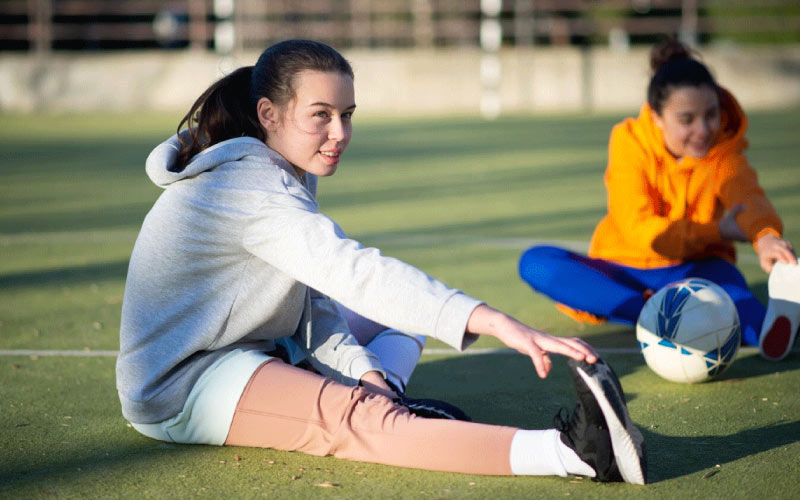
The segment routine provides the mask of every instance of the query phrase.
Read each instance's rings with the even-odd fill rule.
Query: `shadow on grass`
[[[346,190],[328,194],[323,190],[319,196],[321,206],[326,208],[370,204],[381,204],[399,201],[432,200],[447,196],[473,197],[517,190],[529,191],[537,187],[545,186],[549,183],[593,175],[602,176],[602,166],[597,163],[580,162],[576,161],[568,165],[559,164],[551,166],[540,165],[499,172],[489,172],[483,175],[477,174],[467,177],[450,177],[434,182],[422,179],[415,185],[376,187],[368,191],[362,189]]]
[[[123,443],[110,444],[105,447],[97,447],[88,451],[84,448],[75,449],[67,453],[62,453],[57,456],[44,456],[35,460],[35,465],[22,470],[12,463],[0,464],[0,483],[3,489],[11,490],[32,485],[41,485],[61,477],[66,477],[89,473],[98,474],[104,470],[119,471],[124,468],[141,469],[145,462],[156,460],[162,463],[170,463],[184,460],[189,453],[202,451],[206,447],[202,446],[172,444],[143,439],[136,443],[129,443],[125,446],[117,446]]]
[[[60,232],[69,231],[99,230],[114,228],[125,228],[138,229],[141,225],[147,212],[152,207],[153,201],[144,201],[128,203],[116,206],[107,206],[100,208],[89,208],[83,209],[43,211],[30,214],[15,215],[11,217],[0,217],[0,233],[7,234],[18,234],[56,231]]]
[[[59,284],[63,285],[121,279],[126,277],[128,266],[128,260],[58,268],[39,271],[32,271],[4,274],[0,276],[0,289],[9,289],[33,286]]]
[[[453,356],[420,364],[414,373],[408,392],[411,397],[429,397],[443,399],[463,408],[474,420],[479,422],[528,428],[550,428],[554,417],[561,407],[572,409],[575,402],[575,391],[564,357],[553,356],[554,363],[550,375],[545,379],[538,379],[530,359],[514,353],[494,353],[469,356]],[[625,356],[614,358],[614,367],[621,376],[629,371],[633,371],[640,362],[638,357]]]
[[[546,118],[535,121],[525,118],[506,118],[493,122],[482,122],[470,118],[462,119],[423,121],[414,122],[412,129],[406,124],[380,124],[359,130],[348,154],[358,158],[401,157],[410,162],[439,157],[448,158],[458,155],[496,151],[512,151],[521,153],[547,148],[566,148],[571,149],[590,148],[603,149],[607,145],[608,135],[618,117],[581,117],[580,121],[573,119]],[[409,147],[409,143],[413,143],[415,147]]]
[[[648,482],[653,483],[685,476],[714,468],[717,464],[721,465],[800,441],[800,421],[770,425],[750,429],[726,436],[698,436],[686,437],[662,435],[643,429],[643,433],[648,449],[648,460],[651,465],[648,472]]]
[[[544,380],[537,379],[530,361],[520,355],[508,354],[449,357],[421,364],[416,371],[409,390],[410,396],[441,398],[463,408],[477,422],[536,429],[551,428],[553,417],[561,407],[571,409],[575,402],[575,392],[564,359],[557,356],[550,376]],[[643,429],[650,464],[649,482],[663,481],[711,469],[717,464],[724,464],[800,441],[800,420],[748,429],[731,435],[717,436],[667,436]],[[721,379],[712,383],[724,385],[749,378],[798,369],[800,362],[796,359],[783,363],[773,363],[763,360],[756,355],[739,359]],[[640,369],[644,362],[640,356],[624,355],[610,355],[610,362],[619,376],[623,377]],[[637,399],[637,394],[628,391],[626,395],[629,403]]]
[[[717,379],[712,383],[732,383],[749,378],[765,376],[800,369],[800,356],[796,348],[785,360],[778,362],[774,362],[763,359],[758,354],[748,355],[739,355],[735,361],[721,377]]]
[[[445,235],[477,235],[481,236],[492,235],[506,231],[515,234],[523,234],[527,237],[541,236],[541,226],[548,225],[547,238],[558,239],[562,237],[564,233],[573,234],[577,231],[585,232],[586,228],[591,229],[604,213],[603,207],[599,205],[595,207],[562,210],[536,214],[526,214],[467,221],[456,224],[445,224],[426,227],[413,227],[409,229],[353,233],[355,237],[371,241],[380,241],[387,238],[398,239],[403,236],[412,238],[427,237],[433,237]],[[520,231],[522,226],[527,227],[540,228],[533,233]],[[525,249],[520,248],[520,253]]]

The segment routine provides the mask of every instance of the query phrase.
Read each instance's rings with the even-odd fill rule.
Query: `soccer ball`
[[[636,335],[639,347],[649,367],[656,373],[667,380],[684,383],[695,383],[710,380],[724,372],[732,362],[738,350],[741,338],[739,318],[735,305],[727,293],[715,283],[699,278],[688,278],[666,286],[653,295],[646,303],[639,316],[636,327]]]

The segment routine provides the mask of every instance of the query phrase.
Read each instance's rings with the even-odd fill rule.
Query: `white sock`
[[[404,392],[419,359],[427,337],[420,335],[411,335],[392,329],[387,329],[378,334],[375,338],[366,345],[368,349],[378,356],[389,381]]]
[[[560,440],[560,431],[554,429],[546,430],[517,430],[512,439],[510,457],[511,470],[514,475],[553,475],[564,476],[571,474],[594,477],[596,474],[592,467],[581,460],[575,452]]]
[[[789,351],[800,322],[800,265],[793,265],[776,262],[769,276],[768,285],[769,300],[765,317],[760,336],[760,346],[762,351],[768,358],[776,360],[782,359]],[[764,340],[777,321],[781,321],[785,327],[788,322],[789,345],[784,353],[775,355],[769,353],[770,349],[764,347]]]

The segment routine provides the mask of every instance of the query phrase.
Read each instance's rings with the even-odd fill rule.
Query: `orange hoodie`
[[[721,117],[720,137],[705,157],[699,159],[688,157],[676,160],[666,149],[661,131],[653,121],[653,112],[647,103],[643,106],[637,119],[629,118],[616,125],[611,133],[608,165],[605,176],[608,198],[608,213],[598,224],[591,241],[589,255],[637,268],[655,268],[715,256],[735,263],[736,254],[733,244],[719,236],[718,223],[725,211],[738,204],[747,206],[737,217],[737,223],[753,242],[768,231],[780,236],[782,225],[777,213],[759,185],[756,173],[748,163],[744,153],[748,143],[744,136],[747,126],[746,116],[731,94],[720,89]]]

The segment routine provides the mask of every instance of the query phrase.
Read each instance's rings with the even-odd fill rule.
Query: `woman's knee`
[[[568,256],[570,252],[564,249],[552,246],[535,246],[528,249],[521,256],[519,262],[519,275],[529,284],[535,288],[545,285],[550,282],[555,278],[555,262],[562,260]]]

